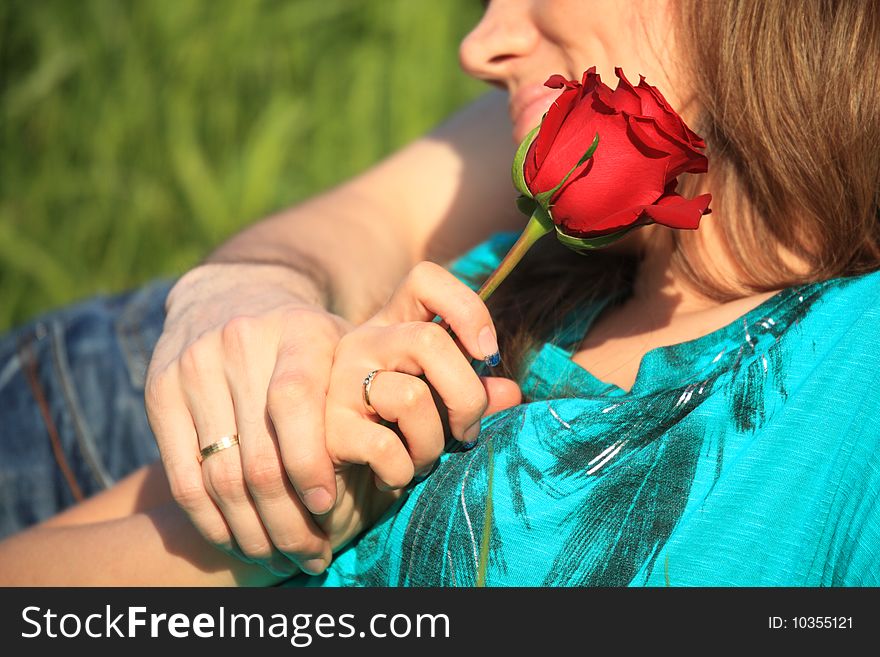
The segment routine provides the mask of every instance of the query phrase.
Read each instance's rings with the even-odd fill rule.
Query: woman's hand
[[[487,308],[477,294],[441,266],[424,261],[414,267],[383,308],[364,324],[342,336],[337,345],[328,389],[325,424],[328,450],[338,470],[346,464],[367,464],[375,474],[376,483],[382,490],[402,489],[417,475],[427,472],[444,449],[448,435],[467,444],[478,439],[481,417],[521,402],[521,391],[516,383],[508,379],[478,376],[470,363],[470,358],[483,359],[498,352],[494,326]],[[371,382],[370,401],[378,416],[368,411],[363,400],[364,377],[375,368],[381,370]],[[438,314],[449,324],[457,339],[432,320]],[[397,424],[398,431],[380,423],[381,419]]]
[[[330,543],[309,514],[329,511],[336,497],[334,469],[325,447],[324,405],[334,350],[341,335],[352,326],[342,318],[327,312],[312,299],[308,280],[288,268],[273,265],[207,264],[186,274],[168,296],[166,325],[149,366],[145,398],[147,414],[155,434],[174,498],[209,543],[282,576],[297,571],[296,564],[308,572],[321,572],[331,558]],[[199,450],[230,434],[238,434],[241,443],[198,462]]]

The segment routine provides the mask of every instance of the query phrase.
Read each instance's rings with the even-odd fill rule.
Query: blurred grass
[[[24,321],[42,310],[96,293],[124,290],[159,275],[181,273],[198,262],[212,247],[252,221],[351,176],[401,144],[424,132],[484,89],[458,71],[456,44],[478,19],[481,3],[467,0],[6,0],[0,3],[0,330]]]

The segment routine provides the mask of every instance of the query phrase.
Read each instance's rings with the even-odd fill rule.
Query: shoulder
[[[815,294],[815,303],[810,313],[814,318],[842,329],[852,325],[865,327],[876,326],[880,323],[880,270],[864,274],[831,279],[808,286],[808,290]]]
[[[856,409],[866,409],[880,417],[880,351],[877,344],[880,333],[880,271],[854,276],[836,278],[786,289],[777,307],[782,311],[775,319],[777,324],[765,331],[755,326],[755,333],[765,333],[769,340],[769,349],[756,348],[751,374],[762,375],[768,365],[783,377],[779,384],[785,400],[791,393],[813,414],[822,411],[829,415],[838,416],[845,411],[850,417]],[[759,325],[766,326],[764,318],[759,318]]]
[[[790,294],[797,295],[793,307],[793,323],[805,346],[814,354],[833,356],[844,364],[849,363],[861,370],[868,368],[880,369],[880,351],[877,347],[877,339],[880,334],[880,270],[866,274],[831,279],[790,290]]]
[[[797,350],[789,355],[801,373],[796,382],[799,399],[797,408],[808,422],[799,435],[809,436],[812,442],[802,447],[801,454],[813,453],[826,462],[828,473],[832,475],[829,522],[833,528],[830,551],[833,568],[827,569],[833,585],[876,585],[880,535],[880,350],[877,343],[880,336],[880,270],[860,275],[832,279],[805,287],[803,303],[809,306],[795,331],[801,337]]]

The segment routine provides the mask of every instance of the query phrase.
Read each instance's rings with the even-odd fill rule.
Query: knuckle
[[[479,390],[475,389],[465,393],[462,398],[462,411],[468,414],[481,415],[488,404],[488,398],[481,384]]]
[[[401,407],[405,410],[414,410],[422,407],[425,401],[430,395],[430,391],[427,385],[422,380],[412,377],[410,381],[406,382],[396,396]]]
[[[469,297],[464,299],[458,305],[456,311],[457,319],[462,325],[467,326],[473,325],[483,319],[484,314],[482,308],[476,304],[472,298]]]
[[[291,308],[280,311],[279,320],[287,332],[286,341],[289,345],[287,350],[295,353],[306,340],[311,341],[321,335],[324,326],[320,318],[320,314],[312,309],[298,308]]]
[[[412,290],[419,290],[430,285],[432,281],[436,280],[438,273],[438,269],[443,269],[438,265],[430,261],[424,260],[414,265],[407,277],[406,282],[408,287]]]
[[[273,555],[273,551],[272,547],[268,541],[264,539],[259,540],[239,541],[239,546],[241,550],[247,557],[256,561],[265,562],[271,559]]]
[[[234,317],[227,322],[221,330],[221,335],[224,348],[235,351],[243,349],[242,347],[252,341],[256,330],[257,319],[249,316],[241,315]]]
[[[169,482],[173,499],[183,509],[188,512],[194,511],[202,506],[207,497],[207,494],[203,487],[197,482],[173,482]]]
[[[450,339],[445,330],[436,323],[432,322],[420,322],[415,324],[414,330],[415,334],[414,340],[418,349],[426,350],[430,351],[438,349],[445,344]]]
[[[244,468],[244,479],[248,488],[252,491],[257,491],[262,496],[270,495],[276,493],[283,488],[283,483],[282,478],[284,470],[276,460],[269,458],[259,458],[247,463]]]
[[[288,306],[281,310],[280,316],[281,320],[286,324],[298,327],[308,325],[315,313],[312,309],[299,306]]]
[[[394,434],[389,431],[382,434],[375,439],[373,446],[374,453],[376,461],[383,462],[389,461],[397,452],[401,447],[400,439]]]
[[[218,498],[234,502],[242,500],[245,496],[245,484],[241,475],[233,469],[224,467],[218,467],[210,470],[207,476],[207,487],[209,491],[213,491],[214,495]]]
[[[180,370],[182,375],[188,379],[202,379],[207,374],[208,364],[216,355],[206,341],[202,340],[196,340],[184,349],[180,357]]]
[[[225,526],[221,523],[212,523],[211,527],[205,527],[200,531],[205,540],[214,545],[225,550],[231,550],[233,546],[230,535]]]
[[[267,403],[271,409],[286,406],[293,403],[298,403],[315,394],[315,384],[313,378],[302,369],[295,368],[273,375],[267,389]]]
[[[415,264],[410,271],[410,276],[414,281],[424,276],[430,276],[433,272],[433,262],[426,260],[422,260]]]

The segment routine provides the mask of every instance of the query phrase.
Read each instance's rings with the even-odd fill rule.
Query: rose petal
[[[642,114],[642,104],[640,96],[624,75],[620,67],[614,68],[615,74],[618,78],[618,83],[617,87],[611,95],[611,101],[612,105],[616,110],[638,115]]]
[[[603,83],[596,86],[592,93],[592,107],[598,112],[606,114],[618,114],[619,112],[611,89]]]
[[[546,159],[543,165],[537,168],[534,176],[530,176],[531,171],[527,168],[525,172],[527,184],[533,193],[549,190],[556,186],[579,160],[592,142],[596,133],[600,135],[599,144],[592,158],[594,159],[602,153],[601,159],[606,159],[607,155],[617,151],[622,155],[633,152],[633,145],[619,125],[625,119],[620,115],[607,115],[593,111],[586,102],[581,102],[571,113],[569,119],[561,128],[553,146],[552,155]],[[569,179],[569,183],[573,182],[578,176]]]
[[[644,207],[644,213],[656,223],[678,229],[697,229],[703,215],[711,213],[708,207],[711,200],[711,194],[701,195],[693,199],[687,199],[677,194],[673,194],[662,197],[656,204]]]
[[[636,206],[618,211],[613,214],[598,220],[586,230],[575,227],[567,223],[562,223],[563,231],[573,237],[585,238],[590,237],[597,237],[613,233],[625,228],[638,225],[642,214],[642,210],[644,206]],[[641,223],[647,223],[646,220]]]
[[[704,154],[698,151],[685,141],[668,132],[653,117],[629,117],[629,126],[638,139],[658,150],[666,150],[670,156],[669,179],[675,178],[683,172],[702,173],[708,170],[708,160]]]
[[[655,203],[629,207],[614,213],[594,223],[589,230],[578,230],[565,224],[564,228],[566,233],[576,237],[595,237],[610,234],[628,227],[638,226],[656,223],[678,229],[697,229],[703,215],[712,213],[708,206],[712,196],[708,194],[692,199],[687,199],[675,194],[662,197]]]
[[[582,77],[581,85],[582,85],[585,95],[592,92],[597,86],[602,85],[601,76],[596,71],[596,66],[592,66],[585,71]]]
[[[570,88],[563,92],[553,102],[544,116],[539,132],[530,149],[535,157],[526,159],[526,181],[530,180],[535,175],[534,171],[529,172],[529,163],[533,162],[534,167],[540,168],[550,151],[560,129],[577,102],[579,94],[578,88]]]
[[[647,129],[643,124],[644,121],[651,121],[645,117],[625,115],[627,128],[634,142],[647,157],[656,158],[661,158],[668,157],[675,154],[677,150],[674,145],[653,130],[654,125],[650,122]]]
[[[543,85],[550,88],[559,89],[565,87],[572,88],[575,83],[566,79],[565,77],[559,74],[552,74]]]
[[[646,83],[643,77],[640,81],[639,88],[651,96],[659,110],[644,111],[643,115],[652,116],[658,119],[665,129],[677,135],[695,148],[705,148],[706,144],[701,137],[691,130],[669,104],[657,88]]]
[[[587,173],[568,183],[554,196],[552,210],[553,219],[577,231],[590,231],[599,222],[625,208],[653,203],[664,194],[666,186],[666,160],[646,159],[626,137],[621,131],[617,136],[618,143],[603,151],[600,145],[592,159],[592,165]],[[608,142],[614,142],[615,138],[609,134]]]

